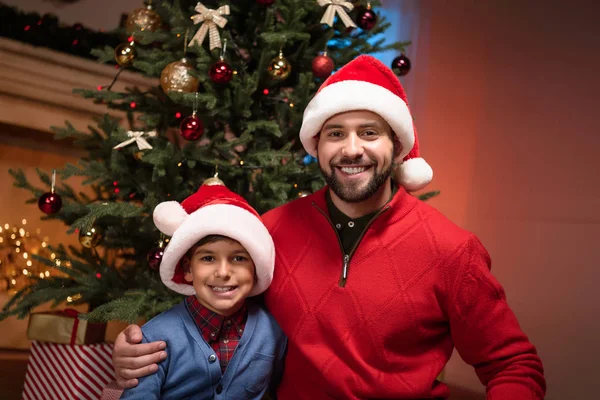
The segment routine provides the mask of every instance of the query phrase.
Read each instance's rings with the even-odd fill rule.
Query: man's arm
[[[142,333],[141,328],[137,325],[129,325],[126,329],[119,333],[115,341],[113,352],[113,365],[118,385],[123,388],[130,388],[138,385],[138,379],[156,372],[159,369],[157,363],[165,359],[167,355],[165,351],[166,343],[162,341],[147,343],[142,343]]]
[[[507,303],[503,288],[490,272],[491,259],[477,238],[473,236],[452,262],[458,272],[454,282],[448,310],[451,334],[456,347],[463,360],[474,367],[479,378],[486,387],[488,400],[540,400],[544,398],[546,387],[541,360],[538,356],[535,348],[530,342],[519,326],[517,319]]]

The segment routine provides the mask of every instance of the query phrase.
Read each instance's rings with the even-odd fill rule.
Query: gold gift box
[[[86,320],[79,319],[76,310],[68,310],[57,312],[50,312],[34,313],[30,315],[27,331],[27,339],[32,340],[62,344],[75,344],[79,345],[103,342],[105,338],[106,324],[98,323],[91,323]]]

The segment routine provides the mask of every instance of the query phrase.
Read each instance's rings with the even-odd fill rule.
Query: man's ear
[[[394,146],[394,158],[397,158],[402,153],[403,147],[399,139],[395,133],[393,132],[392,131]]]

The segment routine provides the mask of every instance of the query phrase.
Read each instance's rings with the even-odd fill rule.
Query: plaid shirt
[[[247,309],[245,304],[235,313],[228,317],[216,313],[201,305],[195,296],[191,295],[185,299],[186,308],[195,322],[202,336],[208,344],[212,347],[219,359],[222,373],[224,373],[228,364],[232,357],[244,330],[247,318]]]

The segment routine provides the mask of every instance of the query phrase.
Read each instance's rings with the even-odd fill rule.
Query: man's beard
[[[377,162],[372,159],[370,167],[373,171],[373,175],[369,180],[363,190],[358,188],[358,182],[353,182],[344,184],[338,180],[335,171],[336,166],[339,167],[346,165],[365,165],[362,162],[357,164],[357,161],[347,157],[343,157],[334,165],[332,160],[329,164],[331,171],[330,175],[319,165],[324,178],[327,184],[340,200],[350,203],[358,203],[367,200],[377,192],[392,174],[393,165],[377,173]]]

